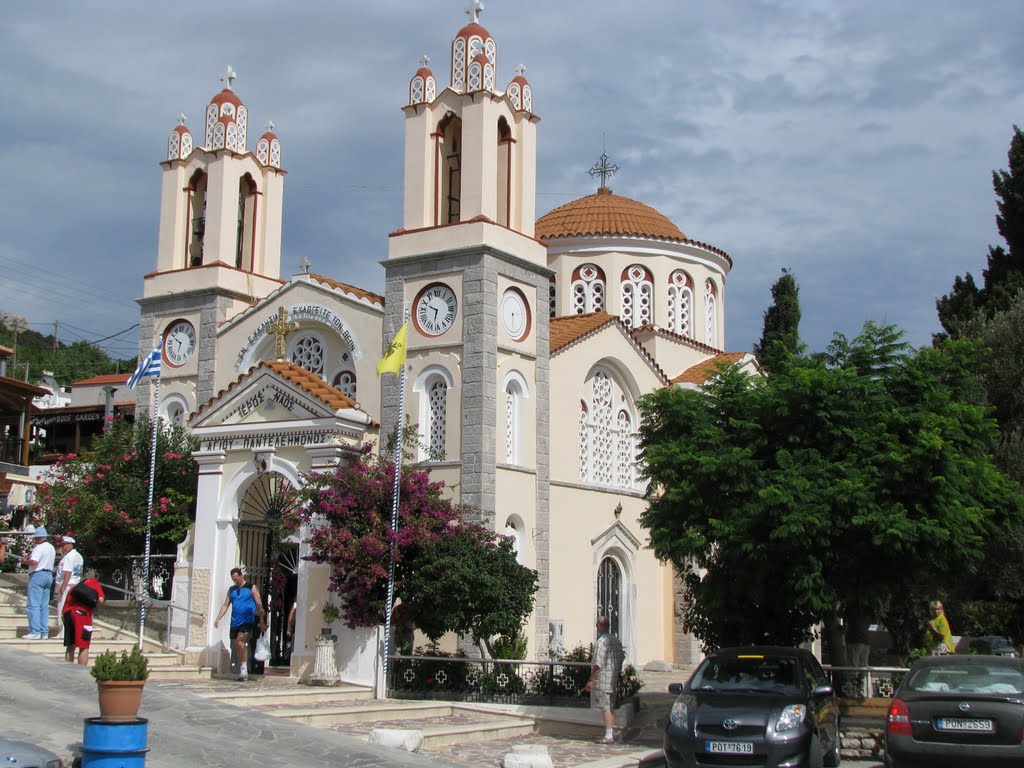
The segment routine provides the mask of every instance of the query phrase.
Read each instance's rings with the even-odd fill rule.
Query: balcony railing
[[[0,461],[12,464],[21,465],[22,461],[22,454],[23,440],[18,437],[9,436],[0,438]]]

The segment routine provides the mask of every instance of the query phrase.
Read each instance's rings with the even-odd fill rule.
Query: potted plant
[[[334,604],[327,602],[323,607],[321,612],[323,624],[321,636],[333,638],[333,630],[331,625],[341,617],[340,611]]]
[[[144,685],[149,675],[148,660],[136,645],[130,652],[122,650],[119,658],[113,651],[105,651],[97,656],[92,667],[91,674],[97,681],[101,720],[109,722],[127,722],[137,719]]]

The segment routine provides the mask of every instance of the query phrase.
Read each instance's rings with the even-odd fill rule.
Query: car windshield
[[[707,659],[696,672],[689,686],[694,690],[739,691],[750,691],[772,693],[796,693],[799,689],[797,670],[797,659],[793,657],[782,657],[751,654],[747,655],[712,657]]]
[[[951,662],[940,666],[927,666],[919,668],[907,681],[907,689],[915,692],[1011,694],[1024,694],[1024,676],[1019,668],[999,665],[970,664]]]

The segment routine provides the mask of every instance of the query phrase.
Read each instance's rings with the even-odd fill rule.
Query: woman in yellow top
[[[933,654],[955,653],[955,647],[952,640],[950,625],[944,611],[942,603],[934,600],[930,605],[934,619],[928,622],[928,628],[929,636],[934,644]]]

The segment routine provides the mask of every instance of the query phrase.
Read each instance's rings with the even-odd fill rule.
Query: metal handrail
[[[100,582],[102,587],[127,595],[134,597],[137,601],[141,599],[146,600],[148,605],[165,605],[167,608],[167,619],[165,631],[165,636],[162,643],[164,650],[170,650],[169,638],[172,630],[172,613],[175,609],[198,617],[205,620],[206,613],[198,612],[177,604],[172,601],[155,598],[144,592],[136,592]]]

